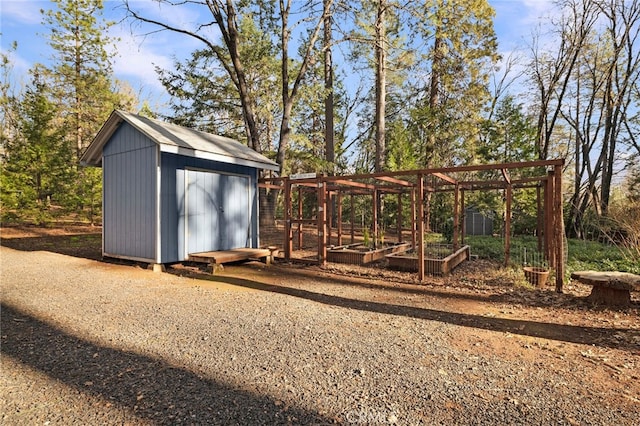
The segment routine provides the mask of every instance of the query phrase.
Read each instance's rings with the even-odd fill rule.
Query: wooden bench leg
[[[269,256],[265,257],[265,261],[266,265],[271,265],[277,252],[278,252],[278,248],[275,246],[269,246],[268,249],[270,253]]]
[[[594,285],[590,294],[586,299],[595,304],[622,306],[629,306],[631,302],[630,291],[628,290],[617,289]]]
[[[219,272],[223,270],[224,270],[224,268],[222,264],[213,263],[213,262],[209,264],[211,275],[214,275]]]

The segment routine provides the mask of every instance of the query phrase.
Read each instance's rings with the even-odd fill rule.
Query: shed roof
[[[210,160],[276,171],[278,170],[278,164],[241,143],[232,139],[196,130],[119,110],[114,110],[83,155],[81,159],[81,164],[91,166],[102,166],[102,152],[105,145],[123,122],[126,122],[148,137],[159,146],[161,151]]]

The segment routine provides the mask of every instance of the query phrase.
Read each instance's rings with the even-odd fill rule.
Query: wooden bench
[[[571,278],[576,280],[584,284],[592,286],[592,290],[587,299],[592,302],[598,304],[621,306],[626,306],[630,305],[631,299],[631,291],[640,291],[640,275],[630,274],[632,273],[616,272],[582,271],[578,271],[571,274]]]
[[[190,261],[206,263],[210,265],[212,273],[215,273],[218,268],[219,270],[221,264],[252,259],[258,259],[268,264],[270,264],[275,251],[277,251],[277,248],[272,249],[236,248],[236,249],[220,251],[202,252],[189,254],[188,259]]]

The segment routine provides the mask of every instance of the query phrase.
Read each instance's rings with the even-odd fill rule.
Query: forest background
[[[34,16],[33,4],[40,6],[38,42],[22,46],[2,35],[0,118],[0,195],[2,222],[48,223],[62,217],[99,224],[101,208],[101,170],[79,167],[79,158],[111,111],[117,108],[235,138],[280,163],[280,175],[304,172],[336,174],[559,158],[566,159],[564,197],[567,235],[582,238],[619,234],[640,239],[640,3],[636,0],[561,0],[543,3],[540,19],[518,49],[500,50],[494,26],[495,10],[487,0],[365,1],[317,0],[279,0],[109,1],[93,0],[53,0],[49,2],[3,2],[3,8],[25,5],[24,16]],[[125,24],[141,43],[153,43],[154,37],[170,35],[173,61],[158,60],[154,77],[166,91],[160,98],[115,77],[113,66],[119,40],[109,30]],[[42,63],[31,63],[26,72],[17,74],[21,49],[43,51]],[[129,54],[133,67],[138,62],[135,53]]]

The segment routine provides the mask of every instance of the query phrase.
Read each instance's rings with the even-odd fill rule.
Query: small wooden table
[[[571,278],[588,285],[592,285],[592,290],[587,299],[593,303],[609,305],[624,306],[628,306],[631,300],[630,291],[640,291],[640,275],[630,274],[632,273],[616,272],[582,271],[578,271],[571,274]]]

